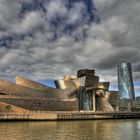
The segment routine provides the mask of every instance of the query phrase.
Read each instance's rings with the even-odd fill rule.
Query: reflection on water
[[[56,121],[48,122],[0,122],[0,140],[140,140],[140,120],[91,120],[89,121],[64,121],[54,122]]]

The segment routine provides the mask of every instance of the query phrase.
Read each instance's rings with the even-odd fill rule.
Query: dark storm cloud
[[[90,8],[86,1],[80,0],[72,1],[71,6],[66,5],[68,1],[60,0],[46,1],[48,0],[12,0],[12,4],[7,0],[0,0],[0,45],[2,46],[0,49],[0,76],[6,78],[19,74],[27,76],[30,78],[36,79],[59,78],[65,74],[73,74],[78,68],[94,68],[98,70],[97,73],[102,75],[102,80],[110,80],[115,83],[116,83],[116,65],[121,62],[129,61],[133,63],[134,74],[138,81],[140,77],[137,72],[139,68],[140,53],[139,49],[140,39],[139,40],[140,32],[139,26],[140,24],[140,2],[135,0],[93,0],[94,4]],[[12,37],[12,40],[6,39],[1,39],[9,36]],[[4,47],[8,45],[8,48]]]
[[[101,60],[100,58],[98,62],[97,60],[97,67],[100,69],[112,69],[116,67],[116,64],[123,62],[132,62],[133,75],[134,75],[136,81],[140,79],[140,75],[135,71],[138,71],[138,67],[140,56],[139,57],[140,51],[139,52],[140,45],[139,47],[140,42],[139,37],[140,31],[139,27],[140,21],[139,11],[140,13],[140,2],[136,0],[130,1],[132,0],[127,0],[123,1],[119,0],[95,0],[95,4],[97,8],[99,11],[102,21],[101,25],[99,29],[99,33],[98,37],[108,43],[111,47],[107,48],[104,44],[104,53],[107,55],[101,55]],[[108,51],[108,53],[105,52]]]
[[[137,49],[134,49],[126,47],[127,48],[120,48],[122,49],[118,48],[116,51],[112,51],[109,53],[112,53],[108,55],[103,58],[102,59],[101,61],[96,64],[97,68],[102,69],[111,69],[117,66],[115,65],[123,62],[130,62],[135,63],[135,61],[139,56],[139,51],[138,53]]]
[[[69,73],[77,67],[76,52],[78,50],[80,50],[81,46],[79,46],[84,38],[86,37],[86,33],[90,25],[93,21],[98,22],[98,18],[94,6],[91,1],[84,1],[80,0],[74,1],[69,1],[59,0],[49,1],[29,0],[30,1],[22,0],[14,0],[10,5],[8,0],[0,0],[0,28],[1,26],[0,35],[0,41],[1,49],[0,47],[1,59],[0,63],[1,65],[1,75],[6,78],[8,74],[14,76],[17,74],[22,74],[27,75],[30,77],[40,79],[45,78],[54,78],[59,77],[65,73]]]
[[[140,62],[136,63],[135,68],[134,66],[134,71],[139,72],[140,72]]]

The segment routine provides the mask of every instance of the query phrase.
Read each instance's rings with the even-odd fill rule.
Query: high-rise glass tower
[[[122,63],[117,65],[118,81],[118,89],[120,93],[121,99],[130,99],[134,100],[135,98],[134,88],[133,81],[131,66],[131,63]]]

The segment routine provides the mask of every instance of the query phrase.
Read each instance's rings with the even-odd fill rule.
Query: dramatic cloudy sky
[[[76,74],[76,70],[82,68],[95,68],[97,75],[102,76],[101,80],[111,81],[114,86],[117,82],[116,71],[116,64],[123,62],[131,62],[132,64],[133,74],[135,82],[135,89],[138,93],[140,86],[139,82],[140,78],[140,48],[140,6],[140,0],[0,0],[0,78],[13,79],[15,75],[23,75],[35,80],[52,79],[56,79],[60,78],[65,74]]]

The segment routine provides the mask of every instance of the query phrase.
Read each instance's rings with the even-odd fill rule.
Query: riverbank
[[[83,120],[106,119],[133,119],[140,118],[140,112],[76,112],[78,111],[72,112],[45,112],[41,111],[43,112],[39,112],[23,113],[0,113],[0,120],[3,121],[8,121],[8,120],[12,121],[17,120],[21,121],[23,120],[28,121],[32,120],[36,121],[40,121],[59,120]]]

